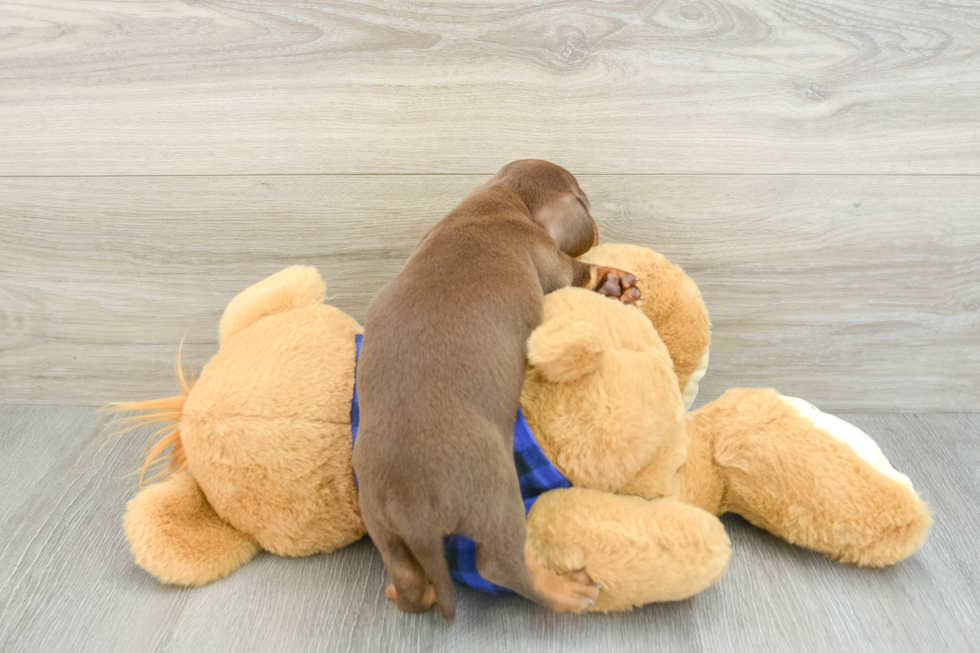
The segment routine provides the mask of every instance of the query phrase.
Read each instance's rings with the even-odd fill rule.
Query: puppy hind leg
[[[396,604],[401,611],[412,613],[428,612],[436,602],[435,590],[430,584],[425,572],[401,537],[376,522],[371,523],[365,518],[365,524],[372,540],[381,553],[386,568],[393,583],[386,588],[386,596]]]
[[[512,590],[527,598],[556,611],[586,612],[598,597],[599,588],[583,569],[559,576],[542,567],[535,558],[525,551],[526,525],[522,504],[518,502],[515,510],[509,510],[505,521],[484,535],[473,537],[477,545],[476,555],[478,572],[487,580]]]

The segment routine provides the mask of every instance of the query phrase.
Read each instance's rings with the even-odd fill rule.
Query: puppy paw
[[[550,578],[548,584],[548,596],[553,610],[560,612],[586,613],[599,597],[600,586],[594,582],[583,567],[583,569]]]
[[[387,585],[385,593],[388,599],[395,603],[400,610],[410,613],[421,613],[428,612],[436,603],[436,597],[434,588],[431,584],[426,587],[420,600],[401,600],[400,602],[398,593],[394,584]]]
[[[590,283],[589,288],[594,290],[600,294],[613,298],[617,298],[624,304],[632,305],[642,299],[642,294],[637,285],[638,280],[635,275],[619,269],[606,266],[593,265],[590,274]]]

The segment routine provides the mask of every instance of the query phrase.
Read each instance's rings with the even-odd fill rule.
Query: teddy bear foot
[[[251,537],[237,530],[218,516],[193,477],[188,473],[182,472],[145,488],[128,503],[124,523],[132,554],[139,565],[166,583],[187,586],[200,586],[227,576],[250,560],[260,549],[258,543]]]
[[[637,497],[610,494],[585,488],[572,488],[551,491],[539,497],[530,513],[527,548],[550,569],[577,568],[587,563],[590,577],[602,585],[602,593],[589,610],[603,612],[625,610],[652,602],[680,600],[701,592],[719,579],[726,569],[730,554],[730,542],[720,521],[705,511],[670,499],[650,501]]]
[[[721,397],[689,415],[687,428],[693,442],[713,442],[713,461],[723,493],[701,492],[714,497],[710,502],[693,496],[695,502],[716,513],[733,512],[791,543],[810,548],[842,562],[878,567],[897,563],[917,550],[925,541],[931,522],[930,510],[913,487],[909,478],[895,469],[872,438],[852,424],[821,411],[804,400],[784,396],[771,389],[730,389]]]

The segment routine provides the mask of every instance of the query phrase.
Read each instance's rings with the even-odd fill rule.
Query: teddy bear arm
[[[250,560],[261,549],[254,539],[240,532],[219,517],[209,503],[193,476],[185,471],[142,489],[128,504],[124,520],[125,531],[135,560],[139,565],[165,583],[189,586],[200,586],[227,576]]]
[[[669,499],[654,501],[582,488],[552,490],[538,498],[529,514],[527,547],[543,566],[557,573],[584,568],[603,588],[593,609],[604,612],[626,610],[651,602],[680,600],[698,593],[717,581],[726,569],[730,553],[730,543],[721,522],[713,516],[697,508]]]

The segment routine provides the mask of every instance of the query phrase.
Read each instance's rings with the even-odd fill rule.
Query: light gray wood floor
[[[734,545],[729,571],[718,584],[688,601],[648,606],[630,613],[578,617],[552,614],[518,598],[495,598],[457,587],[459,607],[456,625],[447,628],[436,614],[401,615],[382,595],[387,580],[380,558],[367,538],[335,554],[293,560],[263,554],[227,579],[197,590],[163,587],[132,563],[121,527],[121,513],[135,486],[128,474],[138,462],[147,432],[137,432],[121,438],[107,436],[101,419],[85,408],[0,407],[0,651],[445,651],[449,653],[487,651],[676,651],[975,651],[980,630],[980,572],[977,560],[980,520],[980,414],[851,414],[847,418],[876,438],[895,466],[910,476],[934,512],[935,524],[924,548],[903,563],[880,571],[844,566],[770,536],[738,518],[724,518]]]

